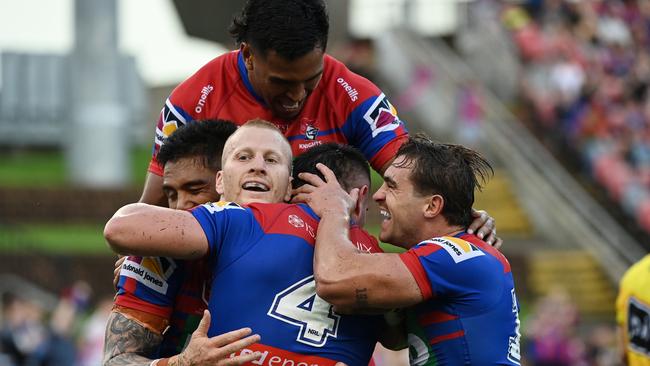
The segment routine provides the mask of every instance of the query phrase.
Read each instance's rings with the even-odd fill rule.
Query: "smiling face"
[[[228,139],[224,148],[222,164],[222,171],[217,173],[217,189],[223,200],[244,203],[262,202],[273,203],[287,201],[290,196],[291,149],[286,139],[279,131],[269,127],[244,125]]]
[[[188,209],[207,202],[218,201],[219,195],[215,188],[215,178],[216,174],[213,170],[206,167],[202,159],[198,157],[187,157],[172,161],[167,162],[164,167],[163,184],[163,191],[168,201],[168,206],[173,209]]]
[[[379,237],[382,241],[403,247],[408,248],[427,238],[427,233],[421,232],[425,222],[425,212],[429,204],[430,196],[419,195],[410,179],[410,169],[403,167],[396,167],[404,162],[405,157],[399,157],[387,168],[384,174],[384,182],[372,197],[378,205],[383,218]]]
[[[263,99],[275,117],[285,120],[292,120],[298,115],[304,106],[307,98],[317,86],[322,76],[324,52],[320,48],[316,48],[302,56],[290,61],[280,56],[273,50],[267,51],[265,55],[257,52],[247,44],[243,43],[241,49],[253,88]]]

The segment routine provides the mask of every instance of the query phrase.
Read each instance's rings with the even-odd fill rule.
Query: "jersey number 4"
[[[276,295],[273,303],[267,314],[272,317],[295,326],[299,327],[299,333],[297,337],[297,341],[311,346],[321,347],[326,344],[328,337],[332,337],[336,338],[340,320],[340,316],[333,311],[333,306],[326,302],[316,294],[315,287],[315,281],[312,275],[292,285]]]

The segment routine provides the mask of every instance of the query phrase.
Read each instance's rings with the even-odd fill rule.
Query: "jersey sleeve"
[[[252,246],[263,233],[253,214],[249,210],[230,202],[219,202],[205,204],[192,209],[191,212],[201,226],[205,234],[209,244],[209,249],[208,256],[211,261],[216,261],[221,268],[227,265],[238,258]]]
[[[398,149],[408,139],[408,132],[404,124],[397,115],[397,111],[384,94],[378,90],[378,94],[371,96],[358,105],[349,115],[343,127],[343,131],[351,145],[355,146],[362,152],[373,168],[378,171],[387,163],[393,159]]]
[[[348,143],[361,151],[374,169],[379,171],[392,159],[399,148],[408,137],[407,129],[399,117],[396,109],[381,90],[369,80],[351,71],[340,62],[326,55],[326,70],[328,75],[327,86],[333,109],[340,113],[336,118],[342,121],[341,129]]]
[[[202,67],[175,88],[166,100],[160,114],[156,125],[152,157],[149,167],[149,172],[160,175],[164,172],[155,159],[165,139],[177,129],[186,124],[196,120],[214,119],[218,117],[214,111],[210,112],[203,106],[209,98],[211,104],[219,104],[219,89],[224,77],[235,78],[239,75],[232,75],[231,69],[225,66],[237,57],[233,54],[225,54],[215,58]]]
[[[140,311],[158,316],[169,320],[174,304],[174,300],[186,276],[186,269],[185,262],[163,257],[142,257],[130,256],[123,262],[120,272],[115,303],[119,306]]]
[[[446,297],[475,292],[479,292],[487,286],[497,285],[502,274],[494,269],[493,264],[488,264],[487,261],[474,259],[480,257],[486,257],[485,253],[469,242],[453,237],[443,237],[424,241],[408,251],[399,255],[402,260],[414,277],[420,289],[425,300],[432,297]],[[499,295],[500,291],[489,291],[495,296]]]
[[[167,98],[158,118],[155,130],[154,141],[152,152],[152,158],[149,164],[148,171],[161,177],[163,173],[163,169],[157,161],[156,157],[166,138],[179,128],[193,120],[192,116],[184,110],[183,103],[183,99],[182,95],[175,95],[181,93],[176,90]]]

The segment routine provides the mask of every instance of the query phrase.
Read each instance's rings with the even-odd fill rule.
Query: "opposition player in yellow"
[[[616,303],[616,318],[619,329],[621,357],[625,365],[636,366],[650,366],[650,253],[627,270],[620,282],[619,294]]]

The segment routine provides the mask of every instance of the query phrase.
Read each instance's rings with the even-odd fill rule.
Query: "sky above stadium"
[[[160,86],[176,84],[184,79],[211,59],[226,51],[220,44],[187,36],[171,0],[116,0],[118,7],[118,22],[119,46],[122,52],[135,56],[141,76],[149,86]],[[66,54],[72,50],[74,39],[74,0],[0,0],[0,52],[21,52]],[[405,22],[403,18],[405,0],[350,0],[350,32],[360,37],[375,37],[387,29]],[[410,0],[412,4],[408,24],[426,34],[445,33],[456,25],[455,3],[472,0]]]
[[[167,0],[118,0],[118,21],[119,45],[122,52],[135,56],[140,73],[147,84],[151,86],[168,85],[178,83],[211,59],[225,51],[219,44],[187,36],[171,1]],[[20,52],[66,54],[72,50],[74,39],[74,0],[0,0],[0,52]]]

